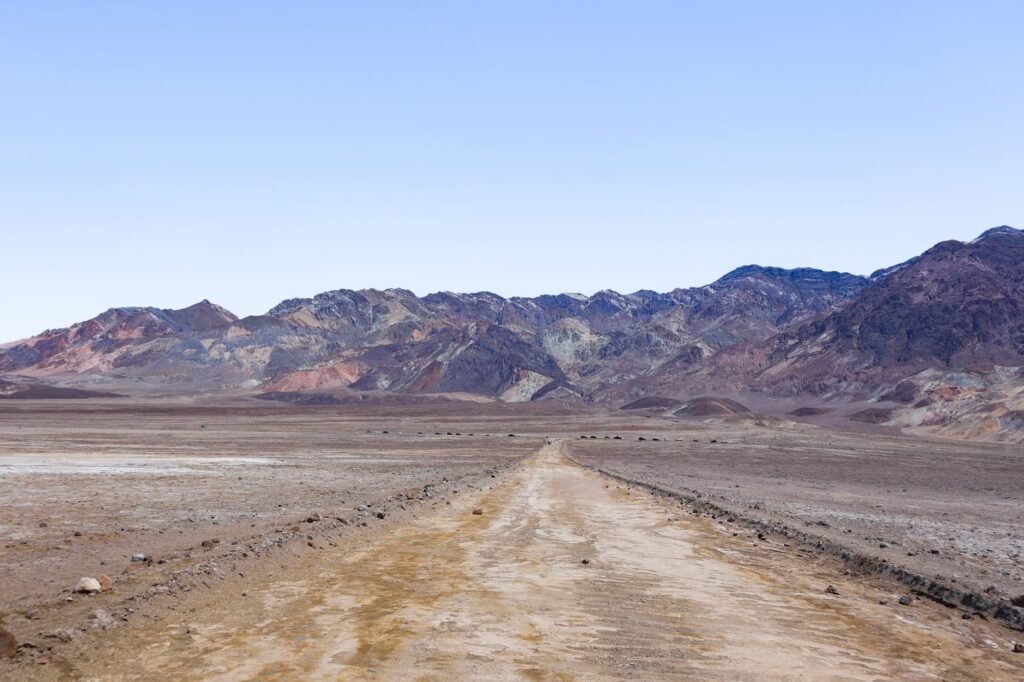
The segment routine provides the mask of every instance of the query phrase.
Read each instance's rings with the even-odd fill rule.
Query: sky
[[[401,287],[417,292],[489,290],[504,295],[673,288],[706,284],[739,265],[811,266],[863,274],[904,260],[945,239],[969,240],[992,225],[1024,226],[1024,2],[1012,1],[659,2],[443,2],[64,2],[0,0],[0,340],[13,340],[124,305],[183,307],[206,297],[240,315],[262,313],[281,300],[338,288]]]

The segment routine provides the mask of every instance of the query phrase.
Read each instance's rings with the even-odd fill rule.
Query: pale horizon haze
[[[944,239],[970,240],[994,225],[1024,226],[1024,3],[1018,2],[372,2],[12,2],[0,2],[0,285],[5,291],[0,343],[70,324],[116,306],[184,307],[206,297],[241,316],[262,313],[282,300],[340,288],[489,291],[507,296],[700,286],[741,265],[804,266],[863,274],[908,259]]]

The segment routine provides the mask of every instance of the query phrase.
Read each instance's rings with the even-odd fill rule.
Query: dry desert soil
[[[1024,677],[1024,654],[1013,650],[1024,634],[1015,599],[1024,593],[1024,455],[1012,447],[824,430],[801,424],[654,418],[614,411],[446,402],[301,407],[243,400],[21,401],[0,406],[1,620],[18,642],[14,658],[0,661],[0,677],[13,680],[663,679],[1012,680]],[[99,594],[75,593],[80,577],[103,577]]]

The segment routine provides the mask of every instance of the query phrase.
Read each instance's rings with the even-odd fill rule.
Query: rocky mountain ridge
[[[507,298],[488,292],[465,294],[440,292],[420,297],[407,290],[336,290],[283,301],[263,315],[240,318],[206,300],[181,310],[115,308],[84,322],[0,347],[0,374],[11,380],[39,379],[64,385],[136,384],[170,392],[246,390],[270,392],[345,391],[414,394],[470,394],[509,402],[555,397],[616,405],[652,395],[673,401],[703,394],[755,391],[771,396],[809,395],[823,400],[880,399],[902,385],[902,396],[919,384],[935,386],[935,373],[972,372],[984,374],[1024,365],[1024,232],[1004,226],[989,230],[970,242],[946,241],[905,262],[865,277],[805,268],[789,270],[755,265],[742,266],[706,286],[663,292],[568,294]],[[991,384],[1009,391],[1017,374],[1001,372]],[[1014,413],[1013,395],[1005,410]],[[905,411],[914,401],[896,404]]]
[[[263,315],[240,319],[207,300],[180,311],[147,308],[116,308],[65,329],[52,330],[0,349],[0,373],[68,380],[81,375],[99,375],[208,390],[242,385],[299,390],[350,387],[357,390],[393,390],[412,393],[457,391],[515,400],[528,399],[554,384],[581,398],[626,378],[648,374],[665,361],[696,363],[735,343],[763,337],[794,321],[810,319],[863,288],[867,280],[849,274],[746,266],[707,286],[661,293],[646,291],[624,294],[606,290],[590,296],[570,294],[507,298],[486,292],[467,294],[442,292],[419,297],[407,290],[335,290],[307,298],[285,300]]]

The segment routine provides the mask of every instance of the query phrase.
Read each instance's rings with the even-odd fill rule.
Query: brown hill
[[[868,389],[932,368],[990,369],[995,366],[1024,366],[1024,232],[1006,227],[989,230],[971,243],[943,242],[907,263],[874,276],[872,284],[830,314],[783,332],[766,341],[766,367],[756,376],[756,386],[771,391],[789,393]]]

